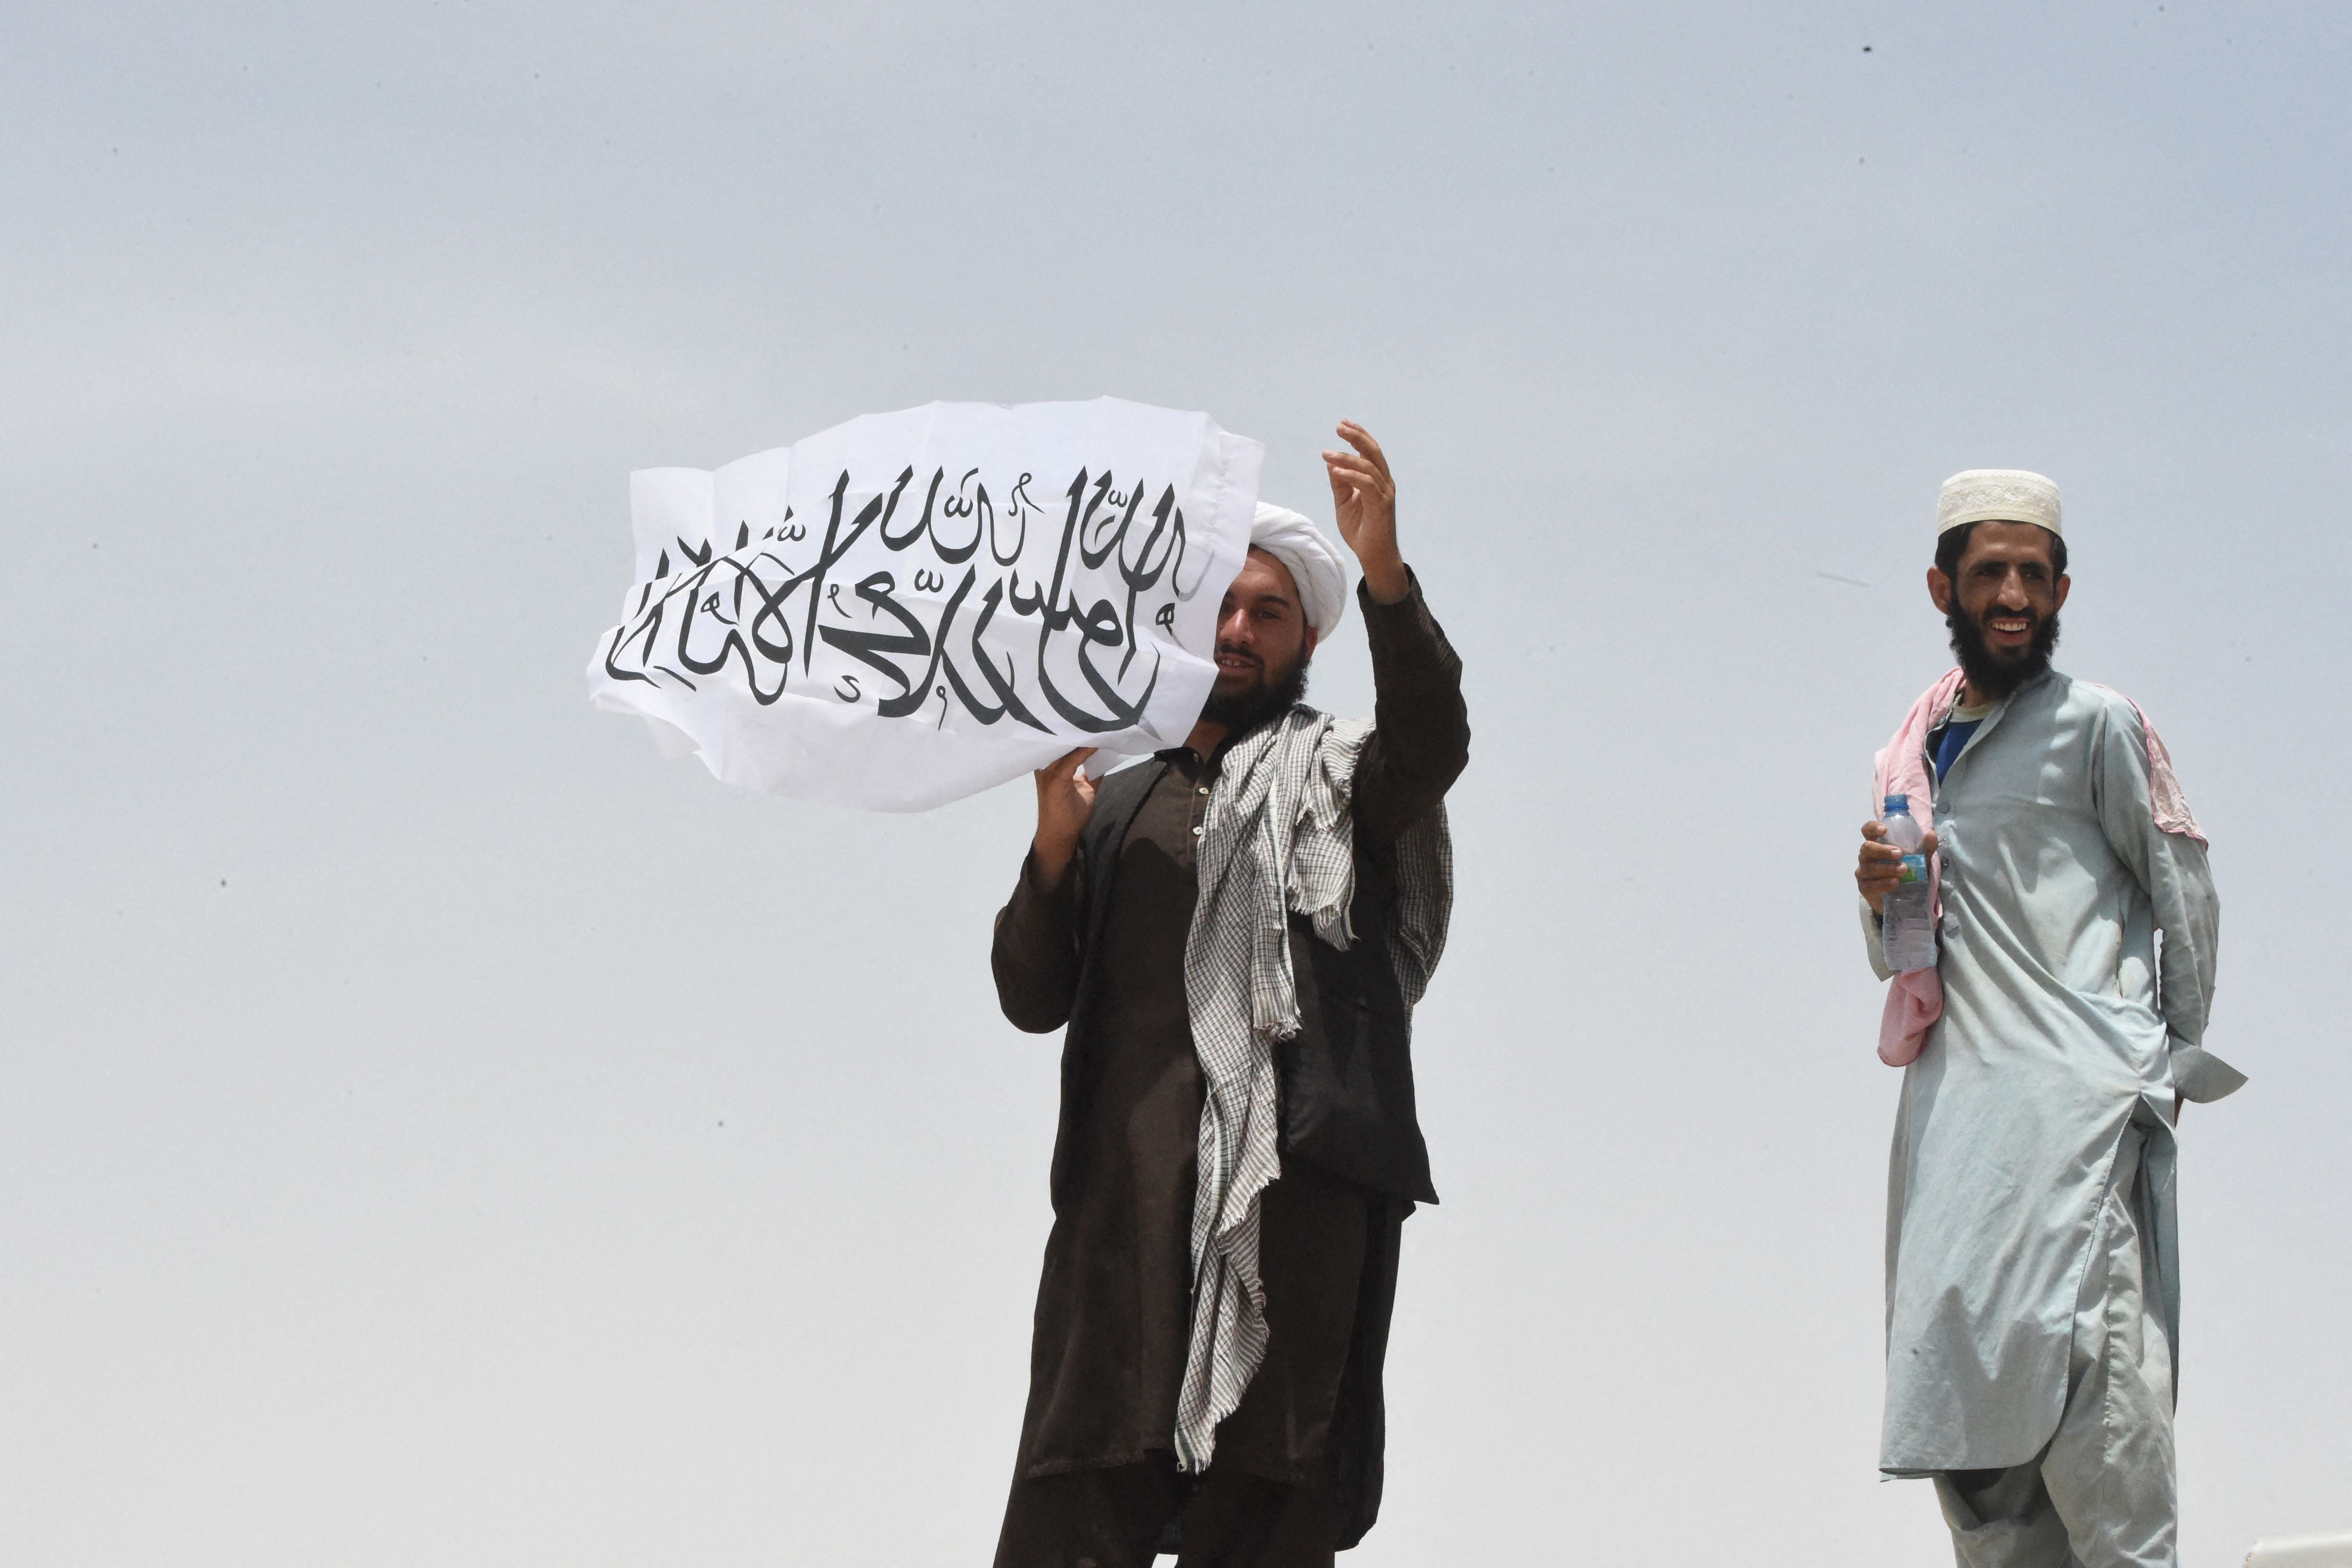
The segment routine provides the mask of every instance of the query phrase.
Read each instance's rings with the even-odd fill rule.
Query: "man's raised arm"
[[[1461,686],[1461,662],[1423,599],[1417,580],[1404,563],[1397,542],[1394,482],[1381,446],[1361,426],[1344,421],[1338,430],[1354,451],[1324,453],[1339,531],[1364,570],[1358,598],[1366,623],[1375,679],[1375,733],[1367,741],[1355,773],[1353,805],[1357,831],[1363,843],[1390,843],[1437,805],[1467,763],[1469,729]]]

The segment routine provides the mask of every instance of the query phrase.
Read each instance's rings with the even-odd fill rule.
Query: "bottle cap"
[[[1891,795],[1885,797],[1883,805],[1883,813],[1886,814],[1902,813],[1908,816],[1908,800],[1906,795]]]

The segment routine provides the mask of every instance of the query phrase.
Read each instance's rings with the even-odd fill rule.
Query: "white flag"
[[[697,752],[717,777],[747,787],[880,810],[923,810],[1023,774],[1079,745],[1138,754],[1182,742],[1213,685],[1216,611],[1247,550],[1264,447],[1222,430],[1205,416],[1106,399],[1014,406],[948,403],[862,418],[715,470],[651,469],[630,476],[636,564],[620,623],[601,637],[587,673],[594,705],[645,717],[666,755]]]

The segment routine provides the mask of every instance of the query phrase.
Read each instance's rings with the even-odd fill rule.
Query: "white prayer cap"
[[[1319,639],[1328,636],[1343,618],[1347,597],[1347,571],[1328,540],[1304,514],[1260,501],[1255,508],[1250,546],[1268,552],[1288,569],[1296,584],[1304,615]]]
[[[1944,481],[1938,497],[1937,534],[1976,521],[1995,521],[2032,523],[2062,536],[2060,491],[2053,480],[2035,472],[2007,469],[1971,469],[1956,474]]]

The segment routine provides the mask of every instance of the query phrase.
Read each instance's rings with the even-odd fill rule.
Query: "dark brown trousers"
[[[1175,1554],[1178,1568],[1333,1568],[1341,1514],[1328,1485],[1293,1486],[1212,1464],[1197,1482],[1176,1472],[1171,1456],[1155,1452],[1142,1462],[1014,1481],[995,1560],[995,1568],[1147,1568],[1163,1552]]]

